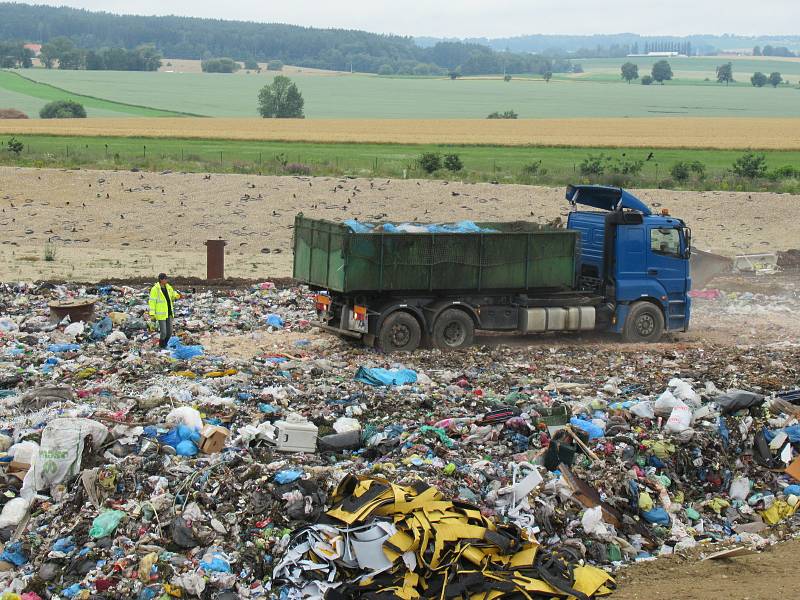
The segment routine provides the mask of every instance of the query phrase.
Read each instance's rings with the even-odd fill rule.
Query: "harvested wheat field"
[[[550,220],[568,212],[563,189],[513,185],[472,184],[422,180],[382,180],[238,175],[169,174],[75,170],[43,170],[5,167],[0,170],[0,224],[4,233],[0,249],[0,280],[62,279],[92,281],[107,277],[150,276],[164,269],[176,275],[205,276],[205,239],[228,239],[226,273],[231,276],[254,278],[291,276],[293,218],[298,212],[334,220],[357,218],[363,221],[382,219],[399,221],[510,220]],[[693,229],[696,247],[727,255],[782,250],[797,247],[800,236],[800,196],[761,193],[700,192],[641,190],[638,195],[657,208],[669,208],[672,214],[684,218]],[[45,260],[45,250],[56,253],[52,260]]]
[[[123,136],[281,141],[509,145],[596,147],[698,148],[733,149],[747,148],[783,150],[800,149],[800,119],[783,118],[594,118],[495,120],[456,119],[418,120],[390,119],[339,120],[333,119],[161,118],[114,119],[109,118],[50,120],[0,121],[0,133],[98,136],[102,137]]]

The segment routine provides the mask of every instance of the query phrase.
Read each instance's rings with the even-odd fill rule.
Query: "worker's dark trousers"
[[[165,348],[169,339],[172,335],[172,317],[167,317],[166,319],[158,321],[159,329],[159,345],[161,348]]]

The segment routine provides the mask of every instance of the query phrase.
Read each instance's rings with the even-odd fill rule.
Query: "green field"
[[[716,67],[727,62],[732,62],[734,77],[739,83],[750,86],[750,77],[754,72],[759,71],[768,74],[776,71],[781,73],[784,78],[795,84],[800,80],[800,60],[784,60],[771,58],[733,57],[676,57],[666,59],[670,64],[676,80],[685,80],[689,83],[698,83],[708,78],[716,85]],[[663,59],[656,57],[632,57],[628,58],[600,59],[575,59],[574,61],[583,67],[585,73],[572,76],[577,79],[600,79],[611,74],[615,80],[620,80],[620,68],[623,63],[629,61],[639,65],[639,75],[649,74],[654,62]]]
[[[675,149],[655,150],[651,159],[646,161],[650,151],[641,149],[608,149],[544,147],[402,145],[396,144],[336,144],[142,138],[104,138],[18,135],[27,148],[16,160],[9,152],[0,153],[0,164],[125,169],[133,167],[158,171],[166,169],[201,172],[284,173],[281,163],[301,163],[310,167],[312,174],[395,177],[425,177],[415,163],[422,152],[457,153],[465,164],[463,172],[456,174],[441,172],[436,177],[481,181],[563,184],[581,179],[580,164],[588,155],[603,153],[611,157],[645,161],[642,172],[628,182],[640,186],[659,186],[668,178],[670,166],[679,161],[700,161],[706,166],[706,180],[686,182],[685,187],[701,189],[774,189],[766,182],[753,184],[733,179],[728,170],[743,151]],[[770,171],[783,166],[800,164],[800,151],[765,151]],[[523,173],[523,167],[539,160],[545,172],[532,177]],[[799,185],[795,179],[775,189],[794,189]],[[0,144],[5,145],[9,136],[0,136]],[[676,181],[670,186],[681,187]]]
[[[291,76],[304,94],[306,116],[310,118],[483,118],[491,112],[513,109],[523,118],[689,116],[800,117],[800,90],[787,86],[757,89],[750,86],[684,85],[680,82],[649,86],[608,83],[617,80],[616,75],[602,69],[619,68],[620,60],[589,65],[589,61],[581,61],[599,81],[559,78],[547,83],[539,79],[518,77],[507,83],[498,78],[449,80],[438,78],[400,78],[344,74],[332,75],[300,74]],[[210,116],[255,117],[258,90],[272,79],[271,73],[227,75],[195,73],[80,71],[33,69],[24,71],[25,76],[74,92],[109,100],[105,105],[87,106],[94,116],[101,110],[114,110],[121,114],[136,114],[134,110],[123,111],[116,102]],[[41,89],[10,89],[10,75],[4,74],[0,81],[0,104],[10,104],[15,98],[4,99],[4,89],[19,94],[43,93]],[[694,60],[717,63],[721,59],[682,59],[690,65]],[[799,68],[800,63],[786,62],[787,67]],[[35,106],[42,101],[36,97],[30,102]]]
[[[54,100],[70,99],[80,103],[86,108],[88,117],[111,117],[134,116],[150,117],[167,116],[180,116],[180,112],[154,109],[144,106],[137,106],[96,97],[92,93],[80,88],[76,88],[82,93],[72,93],[45,83],[39,83],[32,81],[29,75],[34,74],[34,70],[22,70],[22,75],[12,72],[0,70],[0,108],[15,108],[24,112],[31,117],[38,117],[39,110],[46,104]]]

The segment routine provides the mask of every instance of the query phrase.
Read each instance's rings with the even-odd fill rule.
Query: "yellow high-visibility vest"
[[[150,290],[149,301],[149,315],[159,321],[165,320],[169,317],[174,317],[174,303],[180,296],[172,287],[169,283],[165,284],[170,300],[172,311],[168,315],[168,306],[167,299],[164,294],[158,281]]]

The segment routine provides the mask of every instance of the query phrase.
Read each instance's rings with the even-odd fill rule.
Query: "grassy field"
[[[683,57],[667,58],[675,77],[688,83],[697,84],[708,78],[716,85],[716,67],[731,61],[733,68],[734,78],[741,83],[750,86],[750,77],[754,72],[759,71],[768,74],[775,71],[780,72],[784,78],[795,84],[800,80],[800,59],[769,57]],[[574,61],[583,67],[584,73],[570,76],[576,79],[604,79],[604,76],[613,76],[613,80],[620,81],[620,68],[623,63],[629,61],[639,66],[639,75],[649,74],[653,64],[663,58],[649,57],[631,57],[629,58],[599,59],[578,59]]]
[[[492,112],[513,109],[523,118],[620,117],[675,116],[800,117],[800,91],[790,86],[758,89],[747,86],[698,85],[689,87],[675,83],[649,86],[607,83],[617,79],[613,73],[606,73],[598,66],[594,73],[602,80],[560,79],[546,83],[539,79],[517,77],[508,83],[499,78],[468,78],[452,81],[445,78],[401,78],[343,74],[324,76],[303,73],[291,76],[304,94],[306,117],[313,118],[366,119],[371,118],[458,118],[481,119]],[[257,95],[260,88],[271,80],[273,73],[235,75],[192,73],[33,70],[25,71],[25,75],[67,90],[112,101],[218,117],[239,117],[256,116]]]
[[[373,176],[397,178],[426,176],[415,163],[422,152],[457,153],[464,163],[464,171],[457,174],[442,172],[437,177],[474,181],[531,182],[561,184],[582,179],[579,164],[589,155],[603,153],[610,157],[645,161],[641,174],[630,181],[639,186],[657,187],[669,178],[669,169],[677,161],[701,161],[707,170],[707,180],[686,182],[686,187],[702,189],[761,189],[765,186],[732,179],[728,170],[742,151],[698,149],[656,149],[652,151],[639,148],[581,148],[384,144],[337,144],[174,139],[41,136],[21,136],[27,148],[17,159],[9,152],[0,153],[0,163],[28,166],[54,166],[128,169],[132,167],[156,171],[165,170],[256,173],[285,173],[284,163],[300,163],[309,167],[312,174]],[[800,163],[800,150],[766,152],[769,169]],[[526,175],[522,168],[541,160],[539,173],[534,176]],[[614,182],[614,178],[593,180]],[[0,137],[0,144],[5,144],[6,138]],[[797,187],[796,180],[790,187]]]
[[[224,118],[208,119],[177,118],[133,119],[0,120],[0,133],[87,136],[116,136],[287,141],[429,144],[444,143],[449,144],[598,147],[678,148],[683,147],[731,149],[756,148],[783,150],[800,150],[800,119],[760,118],[666,118],[471,120],[400,120],[228,119]]]
[[[24,112],[33,118],[38,117],[39,110],[47,103],[56,100],[69,99],[81,103],[86,109],[89,117],[115,117],[124,116],[147,117],[176,116],[181,112],[154,109],[144,106],[137,106],[96,97],[85,90],[81,90],[82,94],[72,93],[47,84],[31,80],[28,76],[34,70],[24,70],[24,76],[13,72],[0,70],[0,107],[9,108],[13,107]]]

